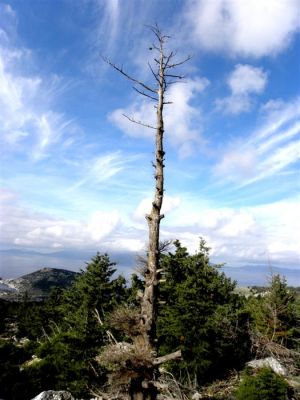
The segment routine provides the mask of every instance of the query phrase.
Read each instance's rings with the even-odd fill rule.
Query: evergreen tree
[[[192,378],[195,384],[214,378],[230,368],[240,367],[249,354],[249,339],[247,327],[247,321],[248,315],[241,311],[242,306],[240,298],[234,293],[235,283],[218,270],[218,266],[212,266],[209,261],[209,249],[202,238],[198,252],[194,255],[189,255],[186,248],[181,246],[179,241],[175,241],[175,252],[163,255],[161,263],[165,282],[161,284],[160,297],[162,304],[159,311],[158,328],[160,351],[164,353],[181,347],[184,361],[173,366],[173,371],[178,372],[184,381]]]
[[[29,381],[35,381],[35,386],[43,389],[68,390],[76,397],[88,397],[90,387],[102,385],[105,380],[105,373],[94,360],[96,355],[107,340],[106,329],[107,331],[106,320],[114,307],[126,300],[127,292],[125,285],[125,279],[121,276],[113,278],[115,271],[115,263],[111,262],[108,256],[97,253],[77,278],[72,287],[66,290],[53,292],[51,297],[45,303],[41,309],[39,323],[42,330],[40,338],[41,342],[35,349],[35,353],[40,360],[33,365],[26,368],[25,372]],[[46,324],[45,318],[49,318]]]
[[[294,349],[297,345],[297,339],[300,335],[299,327],[297,328],[299,317],[297,310],[295,295],[287,286],[287,282],[284,278],[277,274],[272,277],[270,287],[264,292],[259,295],[250,296],[247,306],[253,318],[253,330],[257,340],[258,351],[265,351],[259,345],[261,341],[263,347],[268,342],[273,342]]]
[[[66,329],[75,329],[83,335],[89,340],[96,340],[101,344],[104,342],[103,333],[105,332],[103,323],[106,315],[117,305],[126,300],[126,279],[120,276],[114,279],[112,277],[116,271],[115,267],[115,263],[111,262],[107,254],[102,255],[97,253],[87,265],[86,270],[81,272],[80,276],[76,280],[73,286],[64,293],[64,300],[60,310],[64,316],[64,324]]]

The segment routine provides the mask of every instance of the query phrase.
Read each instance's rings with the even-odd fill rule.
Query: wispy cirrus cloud
[[[96,12],[99,13],[99,17],[96,32],[96,41],[101,41],[105,35],[106,39],[105,45],[106,49],[112,49],[112,47],[116,45],[116,39],[120,30],[121,24],[121,0],[109,0],[104,2],[102,1],[97,1],[94,5]]]
[[[237,184],[239,187],[244,186],[272,177],[280,176],[283,172],[287,173],[292,172],[299,167],[298,163],[300,158],[300,143],[299,139],[300,131],[300,99],[298,98],[293,101],[285,103],[281,101],[269,101],[263,108],[267,113],[264,119],[262,126],[253,132],[249,138],[239,139],[231,143],[228,148],[223,154],[220,161],[214,168],[214,173],[223,180]]]
[[[109,180],[126,169],[140,157],[138,155],[126,156],[119,151],[117,151],[109,154],[101,155],[83,162],[80,169],[82,177],[74,184],[67,190],[69,192],[79,188],[84,185],[89,184],[94,186],[98,184]]]
[[[48,156],[49,152],[53,151],[53,146],[59,144],[63,146],[70,142],[69,137],[78,133],[79,129],[74,120],[67,118],[64,114],[53,109],[53,104],[58,96],[68,89],[70,82],[65,82],[57,75],[53,75],[46,78],[35,74],[29,74],[24,66],[33,63],[30,50],[23,47],[16,47],[11,39],[14,35],[9,34],[11,29],[17,35],[15,28],[17,15],[9,5],[1,9],[11,19],[2,28],[0,38],[0,129],[2,146],[9,152],[21,150],[34,162]]]
[[[121,0],[110,0],[104,1],[98,0],[93,2],[89,3],[92,7],[94,18],[90,33],[87,41],[89,49],[89,55],[86,63],[84,69],[97,79],[101,79],[108,69],[108,65],[99,58],[99,54],[110,59],[117,62],[121,59],[130,59],[130,64],[136,66],[140,73],[145,67],[145,57],[147,53],[149,45],[149,40],[144,38],[147,33],[146,25],[152,23],[153,9],[155,9],[155,3],[149,2],[141,2],[138,0],[125,1]],[[119,45],[121,39],[122,46]]]

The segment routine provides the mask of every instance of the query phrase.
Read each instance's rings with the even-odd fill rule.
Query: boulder
[[[33,400],[81,400],[79,399],[75,399],[70,392],[62,390],[63,391],[56,391],[50,390],[48,391],[44,391],[32,399]],[[102,399],[97,397],[98,398],[93,398],[89,400],[97,400]]]
[[[65,391],[56,391],[51,390],[47,391],[44,391],[42,392],[31,400],[75,400],[73,396],[69,392]]]
[[[263,368],[270,368],[276,373],[280,375],[286,376],[288,373],[285,367],[277,360],[273,357],[266,357],[268,358],[253,360],[247,363],[248,366],[254,368],[254,369]]]

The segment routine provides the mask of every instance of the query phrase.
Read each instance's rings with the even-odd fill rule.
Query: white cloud
[[[267,83],[267,74],[262,69],[248,65],[237,64],[232,72],[227,79],[227,83],[231,91],[231,95],[221,99],[217,99],[216,102],[217,110],[224,112],[222,113],[236,114],[250,110],[252,105],[252,94],[260,94],[264,90]]]
[[[65,143],[64,139],[76,131],[76,128],[72,120],[67,120],[63,114],[54,112],[49,110],[48,112],[35,115],[33,121],[36,128],[36,133],[37,139],[32,149],[32,155],[34,160],[38,160],[42,158],[47,156],[49,149],[52,146],[59,143],[63,145]]]
[[[167,95],[168,100],[173,102],[170,106],[166,106],[165,111],[165,123],[166,137],[174,147],[178,148],[179,155],[183,158],[190,155],[202,142],[201,133],[201,111],[199,107],[194,107],[191,103],[197,94],[201,93],[205,89],[209,83],[206,78],[198,78],[188,80],[184,83],[179,83],[172,85]],[[108,119],[112,122],[128,136],[140,138],[151,138],[154,134],[153,130],[131,122],[122,115],[126,115],[151,126],[155,126],[155,110],[153,103],[140,99],[135,102],[126,108],[118,109],[110,113]]]
[[[8,189],[0,188],[0,203],[4,203],[12,201],[15,201],[17,198],[17,193],[16,193],[13,191]]]
[[[1,231],[2,243],[8,246],[14,246],[14,245],[44,250],[61,247],[62,248],[81,248],[102,245],[113,233],[121,224],[121,219],[118,211],[114,210],[105,212],[101,211],[97,211],[93,213],[85,220],[67,219],[55,218],[43,213],[37,213],[23,207],[19,206],[15,199],[8,196],[9,192],[5,191],[2,197],[1,214],[6,217],[1,226]]]
[[[90,236],[93,241],[98,242],[105,237],[112,233],[112,232],[117,226],[120,222],[120,217],[118,211],[106,212],[102,212],[98,211],[92,215],[88,224],[87,229]]]
[[[200,236],[204,237],[212,249],[212,260],[218,262],[225,262],[230,265],[244,265],[248,263],[268,264],[268,262],[289,267],[299,267],[299,247],[300,213],[299,198],[293,198],[286,200],[257,206],[234,208],[230,207],[222,208],[203,206],[199,206],[198,199],[194,201],[186,198],[166,197],[165,212],[169,212],[167,220],[163,220],[161,232],[161,239],[180,239],[191,253],[197,250]],[[11,247],[30,248],[42,251],[46,251],[65,248],[71,250],[98,248],[110,252],[118,251],[135,252],[145,250],[147,243],[147,225],[143,215],[149,210],[149,200],[143,200],[137,208],[136,213],[137,222],[128,220],[125,225],[123,216],[118,210],[104,211],[98,210],[82,220],[54,218],[44,213],[33,212],[18,205],[14,193],[5,190],[2,194],[2,201],[1,212],[6,215],[6,220],[2,219],[1,232],[3,245]]]
[[[250,111],[253,105],[251,97],[248,95],[233,95],[220,99],[216,99],[215,103],[216,105],[216,110],[225,114],[229,114],[236,115],[241,113]]]
[[[145,26],[152,18],[148,16],[151,14],[152,2],[127,1],[119,0],[104,0],[106,1],[96,0],[88,5],[92,7],[93,21],[88,36],[88,46],[89,54],[86,60],[83,60],[83,69],[94,77],[93,78],[99,80],[106,76],[106,71],[110,68],[106,62],[99,62],[99,54],[114,60],[117,56],[117,61],[125,57],[131,60],[131,65],[138,63],[138,59],[142,58],[141,53],[136,51],[141,43],[142,37],[145,33]],[[77,6],[85,8],[84,2],[77,2]],[[143,66],[145,61],[143,57]],[[118,45],[122,42],[122,46]]]
[[[208,86],[209,82],[206,78],[199,79],[189,80],[184,84],[174,84],[171,88],[168,95],[168,99],[173,102],[170,107],[166,109],[165,125],[166,127],[166,136],[174,147],[178,148],[179,155],[184,158],[193,153],[203,142],[201,135],[202,116],[200,107],[195,107],[191,105],[192,100]]]
[[[150,213],[152,201],[153,201],[151,197],[147,197],[147,198],[142,199],[138,205],[133,215],[133,218],[137,220],[145,220],[145,215]],[[163,200],[162,213],[162,214],[166,214],[177,208],[180,204],[182,200],[178,197],[174,197],[166,195],[165,195]]]
[[[61,238],[63,234],[63,230],[62,226],[58,225],[54,225],[45,229],[45,233],[46,233],[50,235],[57,238]]]
[[[116,241],[114,243],[110,243],[110,248],[113,250],[121,251],[120,250],[132,252],[137,253],[142,252],[145,250],[146,246],[146,242],[144,239],[136,238],[126,238],[118,237]]]
[[[71,84],[64,82],[56,75],[51,76],[46,79],[36,75],[30,75],[23,72],[32,62],[31,51],[25,48],[16,48],[11,41],[11,35],[7,35],[0,43],[0,130],[2,146],[8,151],[17,151],[21,149],[26,155],[34,160],[38,160],[48,155],[53,149],[53,145],[60,144],[62,149],[66,138],[67,141],[70,135],[76,136],[78,132],[78,128],[74,122],[66,118],[64,114],[54,111],[51,106],[57,96],[62,94]],[[11,23],[6,29],[13,29]],[[14,11],[10,8],[7,12],[11,13]]]
[[[225,223],[219,230],[218,228],[217,234],[228,238],[229,237],[237,237],[249,232],[253,228],[255,224],[255,220],[253,216],[249,213],[245,212],[235,212],[230,218],[230,220]]]
[[[111,49],[119,30],[120,26],[120,0],[109,0],[104,2],[98,2],[98,12],[101,13],[99,21],[100,22],[97,28],[97,39],[103,42],[103,37],[107,38],[106,45],[107,49]]]
[[[97,157],[88,160],[84,160],[81,164],[81,173],[82,177],[77,182],[67,189],[67,192],[70,192],[81,187],[86,184],[90,184],[95,185],[101,183],[110,179],[114,176],[121,172],[140,157],[137,155],[125,155],[119,151],[116,151],[109,154],[101,155]]]
[[[262,125],[247,138],[242,139],[240,138],[230,144],[221,157],[220,161],[214,166],[214,173],[221,178],[223,182],[233,182],[241,186],[245,186],[272,176],[274,177],[281,172],[293,171],[300,156],[300,145],[298,137],[300,133],[300,98],[288,103],[280,102],[276,102],[276,108],[270,106],[263,108],[268,112]]]
[[[300,9],[299,0],[278,0],[274,1],[266,0],[249,0],[245,1],[235,0],[214,0],[210,1],[202,0],[192,0],[187,3],[186,15],[185,16],[187,24],[186,30],[196,45],[208,50],[219,51],[235,55],[258,57],[269,55],[277,54],[288,46],[294,35],[300,28]]]
[[[108,119],[127,135],[134,138],[151,138],[154,134],[152,128],[147,128],[141,125],[130,122],[124,115],[124,114],[131,118],[132,117],[137,121],[152,126],[154,125],[155,117],[155,110],[152,103],[151,103],[143,99],[141,101],[137,101],[125,108],[116,109],[108,115]]]
[[[243,146],[236,143],[233,149],[226,152],[223,156],[221,160],[214,168],[214,174],[218,175],[230,177],[230,180],[235,181],[240,179],[244,179],[252,176],[255,168],[256,162],[256,157],[255,150],[251,148],[246,150],[241,148]]]
[[[284,265],[288,267],[299,267],[300,257],[299,247],[300,213],[299,198],[293,198],[286,200],[252,207],[230,208],[197,207],[197,204],[190,203],[187,199],[183,199],[181,205],[176,211],[176,215],[168,226],[162,229],[162,238],[178,238],[193,253],[199,245],[199,236],[204,237],[211,248],[212,259],[218,262],[225,262],[230,265],[245,265],[249,263],[255,263],[267,266],[269,262]]]
[[[237,95],[252,93],[261,93],[264,89],[266,85],[267,79],[266,73],[260,68],[254,67],[249,65],[237,64],[234,70],[230,76],[229,75],[228,84],[232,92],[232,94]]]

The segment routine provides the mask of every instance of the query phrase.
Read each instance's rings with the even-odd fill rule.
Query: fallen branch
[[[177,351],[164,356],[158,357],[157,358],[153,360],[153,365],[159,365],[166,362],[174,360],[177,360],[182,358],[182,355],[181,350],[179,350]]]

